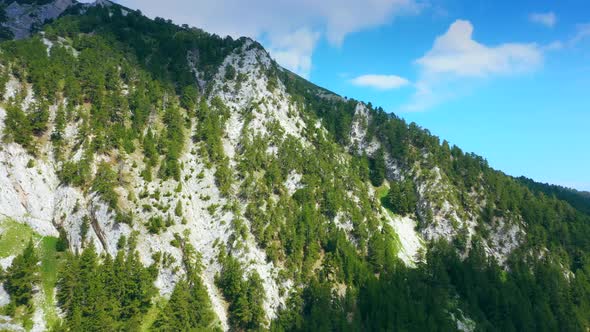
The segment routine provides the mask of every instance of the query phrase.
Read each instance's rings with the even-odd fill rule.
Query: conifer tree
[[[400,182],[396,181],[392,181],[390,184],[390,189],[387,196],[388,202],[392,208],[394,212],[403,215],[413,213],[416,211],[417,197],[414,187],[413,183],[408,179],[405,180]]]
[[[371,182],[374,186],[378,187],[382,185],[385,178],[386,167],[385,162],[383,149],[380,149],[375,152],[375,155],[373,159],[371,159],[370,167],[371,173],[370,171],[370,176]]]
[[[5,139],[9,141],[14,142],[21,145],[30,152],[35,152],[35,142],[32,136],[32,127],[29,119],[26,113],[22,110],[20,106],[13,102],[10,102],[6,108],[6,116],[4,120],[5,126],[3,134]]]
[[[38,269],[37,264],[39,260],[34,247],[33,241],[31,238],[28,244],[25,248],[22,253],[15,257],[11,265],[6,272],[6,281],[4,286],[10,297],[12,303],[16,306],[25,305],[29,305],[32,298],[33,288],[35,284],[39,281]]]
[[[196,108],[198,100],[199,100],[198,95],[199,94],[197,88],[193,85],[189,85],[185,87],[184,87],[182,91],[181,100],[180,98],[181,106],[187,110],[192,113],[192,111]]]

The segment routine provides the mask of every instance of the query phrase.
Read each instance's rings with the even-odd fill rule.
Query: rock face
[[[137,170],[143,168],[142,157],[133,154],[124,162],[122,171],[129,175],[130,191],[125,196],[137,197],[135,201],[123,199],[123,203],[134,215],[136,220],[147,220],[155,215],[143,207],[154,202],[148,194],[165,193],[158,204],[175,207],[180,201],[181,216],[162,212],[162,218],[173,218],[175,223],[160,234],[150,234],[141,222],[132,226],[115,222],[115,215],[96,194],[61,184],[57,177],[58,163],[54,160],[50,139],[40,149],[42,156],[35,158],[15,143],[3,144],[0,149],[0,217],[13,219],[26,224],[42,236],[59,236],[58,228],[65,231],[72,250],[81,250],[83,241],[81,234],[82,225],[85,220],[90,224],[85,243],[93,242],[98,251],[116,255],[118,239],[122,236],[129,237],[134,230],[139,233],[137,247],[144,264],[152,264],[152,255],[158,252],[174,258],[176,262],[161,269],[156,284],[163,296],[170,294],[179,278],[183,276],[182,255],[180,249],[170,244],[176,234],[187,234],[191,243],[201,254],[203,266],[203,281],[208,290],[215,311],[222,323],[224,329],[229,329],[226,303],[214,282],[214,276],[221,271],[217,258],[223,243],[227,243],[233,232],[231,225],[235,214],[220,208],[229,205],[231,200],[221,195],[215,180],[215,169],[206,167],[202,160],[195,152],[199,148],[188,136],[181,161],[184,165],[180,182],[156,180],[146,183]],[[243,133],[266,136],[269,123],[277,124],[286,134],[301,138],[300,133],[306,126],[300,117],[286,115],[293,106],[282,84],[271,91],[267,89],[267,79],[263,72],[272,63],[268,54],[248,41],[243,47],[225,58],[224,65],[235,65],[237,72],[248,78],[238,86],[233,86],[230,92],[223,88],[223,70],[215,77],[211,98],[218,97],[231,108],[231,117],[227,124],[223,141],[224,149],[234,166],[234,157]],[[246,242],[234,254],[245,266],[247,271],[256,271],[262,279],[265,292],[264,308],[269,322],[284,303],[292,284],[289,280],[278,282],[279,267],[268,261],[265,252],[259,248],[250,233]],[[23,87],[12,78],[9,84],[7,98]],[[294,174],[287,185],[293,191],[299,186],[301,175]],[[66,138],[75,139],[75,126],[66,129]],[[0,132],[4,126],[5,110],[0,107]],[[30,95],[25,101],[29,103],[36,101],[30,90]],[[109,157],[96,157],[94,166],[99,162]],[[247,124],[244,119],[248,112],[253,112]],[[130,165],[135,162],[141,166],[135,169]],[[214,211],[211,206],[221,207]],[[251,111],[254,104],[258,109]]]
[[[32,31],[39,27],[48,20],[52,20],[58,17],[69,7],[77,2],[74,0],[54,0],[50,2],[42,5],[21,3],[17,1],[5,1],[9,3],[5,9],[7,21],[2,23],[3,26],[8,28],[14,35],[14,39],[22,39],[30,36]]]
[[[0,216],[9,217],[27,223],[38,233],[45,236],[56,236],[58,233],[52,222],[54,215],[54,202],[56,198],[55,194],[59,182],[55,173],[53,163],[42,160],[36,160],[31,156],[20,146],[16,144],[3,144],[0,153]],[[0,107],[0,131],[4,126],[5,110]]]
[[[423,247],[424,241],[430,242],[442,239],[451,240],[462,238],[465,243],[464,254],[468,253],[471,247],[472,239],[478,235],[475,230],[480,209],[489,198],[485,197],[485,190],[481,189],[480,193],[473,192],[468,196],[469,202],[474,208],[470,212],[460,207],[458,194],[438,166],[423,167],[420,162],[405,168],[400,167],[394,158],[385,151],[386,170],[387,176],[390,180],[412,179],[416,186],[416,192],[419,198],[417,211],[418,219],[423,221],[423,226],[419,227],[418,222],[409,218],[392,217],[386,214],[388,222],[396,231],[400,237],[400,242],[402,249],[398,257],[408,264],[413,264],[419,257],[418,253]],[[522,243],[525,235],[523,224],[519,215],[511,214],[510,218],[498,218],[492,224],[485,226],[490,235],[483,239],[484,249],[488,255],[495,258],[498,263],[503,264],[512,251]],[[367,131],[368,125],[372,119],[367,107],[362,103],[358,103],[355,109],[349,137],[349,150],[352,154],[374,156],[381,146],[376,137],[370,137]],[[428,164],[429,153],[423,153],[422,160]],[[419,235],[414,229],[419,229]]]

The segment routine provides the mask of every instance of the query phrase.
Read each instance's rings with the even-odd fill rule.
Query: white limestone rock
[[[416,230],[416,221],[407,216],[393,216],[385,210],[388,223],[394,230],[398,236],[401,247],[398,253],[398,257],[408,266],[414,266],[417,262],[422,260],[421,254],[425,254],[426,247],[425,242]]]

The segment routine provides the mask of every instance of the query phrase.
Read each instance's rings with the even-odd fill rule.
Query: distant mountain
[[[54,19],[58,17],[68,8],[77,2],[73,0],[4,0],[0,2],[0,23],[3,28],[1,36],[4,39],[12,39],[10,38],[20,39],[28,37],[34,31],[40,28],[46,22]]]
[[[248,330],[297,331],[476,331],[586,331],[590,326],[590,215],[588,194],[506,175],[489,167],[484,158],[463,151],[414,124],[369,103],[344,98],[311,83],[278,65],[260,44],[248,38],[224,38],[159,18],[151,20],[132,10],[103,0],[89,5],[58,0],[52,1],[4,1],[2,24],[7,41],[0,43],[0,267],[0,330],[128,331],[143,330],[170,331]]]
[[[590,192],[581,191],[561,186],[543,183],[539,183],[524,177],[519,177],[518,180],[531,189],[531,190],[541,192],[549,196],[554,196],[567,202],[575,208],[586,214],[590,214]]]

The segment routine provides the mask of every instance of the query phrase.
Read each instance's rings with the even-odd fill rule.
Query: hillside
[[[259,43],[247,38],[222,38],[188,26],[177,26],[161,18],[153,20],[104,0],[92,5],[70,4],[36,31],[32,25],[19,36],[7,9],[3,25],[18,39],[0,43],[0,132],[0,261],[2,274],[0,329],[76,331],[148,330],[165,331],[193,330],[354,331],[401,330],[586,331],[590,325],[590,214],[585,203],[561,190],[508,176],[489,167],[485,159],[452,146],[422,128],[370,104],[344,98],[311,83],[279,66]],[[16,1],[7,5],[37,11],[62,1]]]

